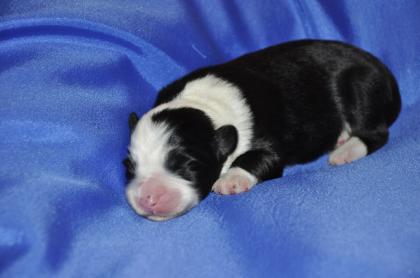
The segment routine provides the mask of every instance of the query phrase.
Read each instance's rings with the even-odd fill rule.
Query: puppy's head
[[[154,109],[143,116],[139,122],[134,112],[130,116],[129,124],[132,131],[128,158],[123,162],[126,166],[129,181],[126,191],[127,198],[130,204],[137,213],[151,220],[166,220],[182,214],[196,205],[210,193],[213,184],[218,177],[226,158],[233,152],[236,147],[238,139],[236,128],[230,125],[223,126],[215,130],[211,121],[202,111],[191,108],[179,108],[175,109]]]

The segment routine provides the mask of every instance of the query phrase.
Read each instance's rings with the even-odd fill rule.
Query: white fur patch
[[[161,173],[165,171],[164,165],[166,157],[170,149],[168,145],[168,141],[171,134],[169,127],[163,123],[156,123],[151,120],[152,114],[150,113],[146,113],[137,124],[137,126],[131,136],[131,143],[129,147],[129,150],[132,160],[136,162],[135,173],[135,177],[141,177],[146,178],[158,173]]]

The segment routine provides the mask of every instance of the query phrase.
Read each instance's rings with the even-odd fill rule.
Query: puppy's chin
[[[136,213],[152,221],[165,221],[184,214],[198,204],[199,200],[199,196],[194,188],[190,186],[189,182],[179,178],[159,175],[161,176],[153,177],[140,182],[136,177],[129,183],[126,189],[126,196],[130,205]]]

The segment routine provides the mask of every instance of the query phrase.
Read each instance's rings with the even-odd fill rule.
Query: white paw
[[[343,144],[333,151],[329,156],[329,163],[332,165],[342,165],[346,163],[349,163],[356,160],[361,158],[367,155],[367,148],[365,144],[357,137],[351,137],[348,141]]]
[[[217,193],[225,195],[230,194],[235,194],[247,191],[251,189],[258,181],[257,178],[248,172],[238,167],[235,167],[230,169],[217,180],[213,186],[212,190]]]

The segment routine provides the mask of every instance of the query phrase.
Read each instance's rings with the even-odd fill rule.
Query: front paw
[[[239,167],[235,167],[230,169],[217,180],[213,186],[212,189],[214,192],[225,195],[230,194],[235,194],[244,192],[249,190],[258,182],[257,178],[245,170]]]

